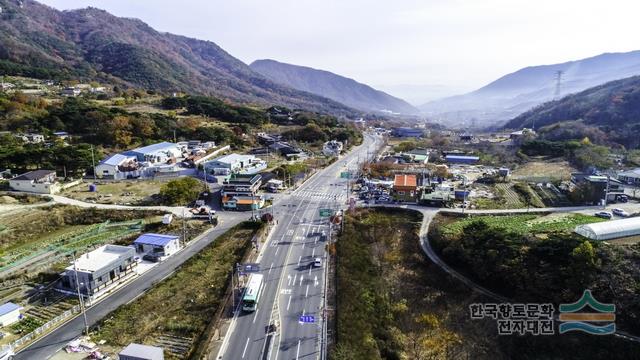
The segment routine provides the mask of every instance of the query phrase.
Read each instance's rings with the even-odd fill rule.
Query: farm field
[[[455,237],[462,234],[464,227],[479,219],[484,220],[489,227],[501,228],[505,231],[522,235],[529,234],[540,234],[556,232],[570,233],[578,225],[600,222],[606,220],[592,216],[580,214],[566,214],[551,214],[547,215],[531,214],[507,215],[500,216],[494,215],[475,216],[449,222],[445,224],[441,227],[441,233],[446,236]]]
[[[535,160],[526,163],[520,166],[512,172],[512,176],[514,179],[539,178],[545,178],[559,180],[569,180],[572,172],[578,171],[566,161],[551,159],[553,160],[533,159]]]
[[[165,183],[161,181],[147,180],[143,181],[131,180],[126,181],[108,182],[96,182],[97,188],[96,192],[89,192],[89,183],[84,183],[66,190],[60,195],[87,202],[92,202],[104,204],[135,205],[154,205],[158,203],[158,199],[153,196],[159,194],[161,186]]]

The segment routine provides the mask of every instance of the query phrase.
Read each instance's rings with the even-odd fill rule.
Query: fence
[[[81,306],[77,305],[52,319],[43,325],[37,328],[30,333],[26,335],[21,338],[16,340],[10,344],[12,349],[16,349],[29,343],[37,338],[48,330],[54,327],[61,322],[76,313],[80,311],[80,307]]]

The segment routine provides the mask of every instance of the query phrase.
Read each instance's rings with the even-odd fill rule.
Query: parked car
[[[152,262],[158,262],[160,261],[160,257],[157,256],[152,254],[147,254],[143,256],[143,260],[149,261]]]
[[[622,217],[629,217],[630,215],[629,213],[622,209],[618,208],[613,208],[612,211],[613,215],[619,216]]]
[[[608,219],[610,219],[614,216],[610,213],[605,211],[601,211],[594,214],[594,216],[601,218]]]
[[[313,262],[313,267],[320,267],[322,266],[322,262],[321,258],[317,257],[316,257]]]

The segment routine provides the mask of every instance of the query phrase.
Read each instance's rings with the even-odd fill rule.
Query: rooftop
[[[89,272],[94,272],[117,260],[126,253],[133,251],[133,248],[127,246],[113,245],[105,245],[98,248],[77,258],[75,263],[75,267],[78,271]],[[74,266],[73,264],[66,268],[68,270],[74,270]]]
[[[173,143],[167,142],[160,142],[162,143],[158,143],[130,150],[128,152],[140,153],[145,154],[154,153],[159,151],[171,149],[176,147],[177,145]]]
[[[129,159],[133,158],[133,157],[121,154],[114,154],[105,159],[101,162],[101,164],[117,166],[121,164]]]
[[[163,348],[153,346],[131,343],[126,347],[118,354],[121,356],[127,356],[144,359],[153,360],[164,360]]]
[[[0,306],[0,316],[3,315],[7,314],[11,312],[21,308],[19,305],[9,302]]]
[[[178,239],[178,236],[172,235],[167,235],[159,234],[150,233],[146,234],[143,234],[137,238],[134,242],[134,244],[141,244],[154,245],[163,246],[176,239]]]
[[[233,153],[235,154],[229,154],[218,158],[211,161],[221,162],[219,163],[233,164],[242,161],[247,161],[251,160],[255,158],[255,156],[251,155],[245,155],[237,154]]]
[[[394,187],[402,186],[409,187],[416,187],[417,185],[417,176],[415,175],[395,175],[394,183]]]
[[[18,176],[11,180],[37,180],[48,176],[52,174],[52,173],[55,174],[55,170],[37,170],[25,173]]]

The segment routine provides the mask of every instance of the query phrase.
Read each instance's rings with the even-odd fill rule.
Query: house
[[[182,152],[176,144],[168,142],[162,142],[123,152],[122,155],[136,157],[138,162],[145,162],[154,165],[170,164],[175,163],[177,158],[182,156]]]
[[[413,149],[413,150],[406,152],[402,155],[403,159],[408,162],[425,164],[428,163],[430,152],[429,150],[423,149]]]
[[[57,132],[53,132],[53,135],[57,138],[61,139],[62,140],[67,140],[71,137],[70,136],[67,131],[59,131]]]
[[[170,256],[179,250],[180,250],[180,245],[179,236],[148,233],[139,236],[133,243],[136,249],[137,253],[148,254],[161,258]]]
[[[17,191],[47,194],[54,194],[60,191],[61,187],[59,183],[56,180],[56,172],[53,170],[36,170],[22,174],[9,180],[9,185],[11,189]]]
[[[30,134],[16,134],[15,137],[22,140],[23,142],[31,144],[35,144],[44,143],[45,139],[44,135],[32,133],[28,133]]]
[[[534,130],[527,128],[523,128],[522,130],[516,131],[510,133],[509,138],[513,143],[517,145],[522,143],[522,142],[528,138],[531,138],[536,136],[536,132]]]
[[[163,348],[153,346],[131,343],[121,351],[118,355],[119,360],[164,360]]]
[[[0,327],[4,327],[12,324],[18,322],[21,318],[20,310],[23,308],[18,305],[10,302],[0,305]]]
[[[392,198],[396,201],[409,202],[415,202],[417,194],[417,175],[409,175],[403,174],[401,175],[395,175],[394,182],[391,194]]]
[[[624,194],[624,186],[622,182],[616,179],[605,176],[593,175],[583,176],[582,181],[578,181],[577,183],[586,183],[590,184],[587,192],[584,197],[587,203],[594,204],[600,204],[605,197],[605,192],[607,195],[607,202],[616,201],[619,196]]]
[[[134,258],[136,252],[133,247],[127,246],[113,245],[109,244],[100,247],[79,257],[72,265],[66,268],[58,285],[58,289],[65,292],[77,293],[77,285],[79,282],[79,292],[87,296],[93,296],[109,289],[127,279],[134,274],[137,263]]]
[[[392,129],[392,136],[399,137],[414,137],[416,138],[423,137],[425,132],[424,129],[415,128],[403,127],[400,127]]]
[[[260,174],[250,175],[246,175],[234,174],[224,182],[221,193],[222,197],[222,204],[223,208],[233,210],[256,210],[262,208],[264,205],[264,197],[257,193],[262,183],[262,177]]]
[[[460,141],[471,141],[475,138],[473,134],[469,133],[461,133],[459,136]]]
[[[140,165],[139,164],[136,156],[119,154],[114,154],[101,161],[96,167],[96,176],[101,177],[115,177],[117,173],[126,172],[133,172],[139,169]]]
[[[61,91],[60,95],[64,97],[75,97],[81,94],[81,89],[76,88],[72,87],[66,87]]]
[[[617,176],[618,180],[631,185],[640,185],[640,168],[635,169],[621,172]]]
[[[221,174],[228,174],[233,173],[251,175],[255,174],[267,168],[267,162],[252,155],[229,154],[204,163],[204,168],[206,173]]]
[[[327,156],[339,156],[343,149],[343,143],[335,140],[332,140],[327,142],[323,145],[323,154]]]
[[[450,163],[463,164],[474,164],[478,162],[480,157],[476,156],[456,155],[446,155],[445,160]]]

